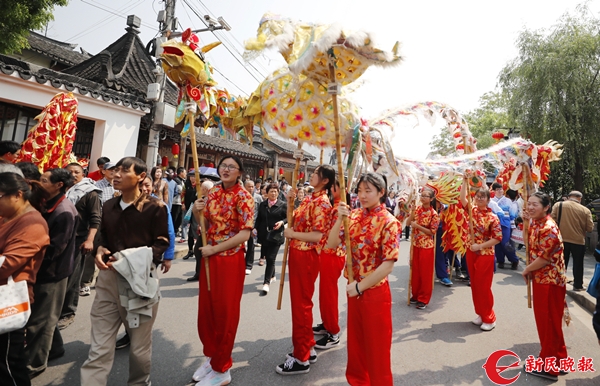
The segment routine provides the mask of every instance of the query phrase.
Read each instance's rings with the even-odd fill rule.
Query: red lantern
[[[211,168],[214,168],[214,162],[213,164],[212,162],[207,165],[207,166]]]
[[[299,176],[299,179],[304,179],[305,174],[303,173],[305,172],[301,172]]]
[[[283,168],[279,168],[279,174],[282,175],[284,174]]]
[[[495,132],[492,134],[492,138],[496,140],[496,142],[498,142],[503,139],[505,138],[504,133],[500,132]]]
[[[175,158],[177,158],[179,154],[180,150],[179,144],[175,143],[172,147],[172,149],[171,150],[174,157]]]
[[[259,177],[260,177],[262,178],[264,174],[264,172],[261,168],[261,171],[260,169],[258,173]]]
[[[167,156],[163,156],[161,162],[161,166],[163,167],[167,167],[169,163],[169,158]]]

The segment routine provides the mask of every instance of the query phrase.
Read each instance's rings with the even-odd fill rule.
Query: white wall
[[[104,101],[101,97],[97,100],[90,96],[84,96],[77,93],[75,88],[74,94],[78,101],[79,117],[95,121],[94,135],[90,163],[90,170],[97,170],[96,159],[105,155],[115,162],[125,156],[135,156],[140,122],[141,117],[148,112]],[[67,90],[55,88],[49,84],[41,86],[33,77],[27,81],[20,78],[16,72],[11,75],[6,75],[0,72],[0,100],[10,103],[42,109],[58,92],[67,92]]]

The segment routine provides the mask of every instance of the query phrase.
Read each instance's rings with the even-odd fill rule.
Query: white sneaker
[[[490,331],[495,328],[496,324],[495,322],[491,323],[482,323],[480,327],[481,330],[486,331]]]
[[[193,375],[192,379],[197,382],[201,381],[204,377],[205,377],[212,371],[212,367],[210,366],[210,362],[211,358],[207,358],[203,365],[198,368]]]
[[[251,270],[250,269],[246,269],[245,272],[246,275],[250,275],[251,274]]]
[[[222,373],[212,370],[202,381],[198,382],[195,386],[219,386],[228,385],[231,381],[231,377],[229,369],[226,372]]]
[[[262,288],[262,291],[266,293],[270,292],[269,291],[269,286],[268,284],[264,284]]]
[[[270,279],[270,283],[272,283],[276,281],[276,279],[277,278],[273,277]]]
[[[477,318],[475,318],[472,322],[474,325],[481,326],[483,322],[482,321],[481,315],[480,317],[478,314]]]

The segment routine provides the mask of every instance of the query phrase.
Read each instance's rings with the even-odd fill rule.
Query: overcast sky
[[[232,27],[231,32],[217,32],[218,37],[225,40],[226,47],[220,46],[208,53],[209,62],[222,74],[214,74],[219,84],[234,94],[250,94],[267,74],[285,64],[279,55],[273,52],[248,65],[240,57],[244,41],[255,36],[261,16],[268,11],[307,22],[322,23],[338,22],[350,29],[361,29],[375,33],[377,46],[390,51],[396,41],[400,41],[405,62],[396,68],[383,70],[371,68],[364,74],[362,86],[355,92],[354,99],[362,108],[363,115],[368,119],[387,109],[429,100],[442,102],[453,106],[463,114],[478,107],[479,96],[495,89],[499,72],[517,54],[515,43],[518,33],[524,29],[551,28],[565,12],[572,12],[582,0],[515,0],[493,1],[469,0],[432,0],[428,1],[382,0],[359,1],[353,0],[308,0],[294,1],[272,0],[186,0],[201,15],[222,16]],[[145,44],[157,34],[156,12],[164,8],[164,2],[156,0],[70,0],[69,6],[55,9],[55,21],[48,26],[48,37],[74,43],[95,55],[124,34],[126,16],[133,13],[142,19],[141,38]],[[412,128],[416,121],[407,121],[407,126],[403,130],[402,141],[395,141],[395,155],[412,158],[423,158],[428,154],[430,138],[440,130],[423,122],[418,128]],[[182,27],[203,28],[202,23],[185,1],[177,0],[176,14]],[[204,33],[199,36],[204,44],[215,41],[216,37],[210,33]],[[600,9],[600,0],[588,2],[590,9],[597,13]],[[241,64],[227,49],[236,54]]]

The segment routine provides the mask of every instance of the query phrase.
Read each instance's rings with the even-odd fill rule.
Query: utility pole
[[[157,65],[155,70],[156,76],[156,82],[159,86],[159,94],[158,99],[154,104],[164,102],[164,89],[166,84],[166,80],[164,72],[160,64],[160,59],[159,55],[160,49],[160,44],[168,39],[173,31],[176,27],[175,10],[175,6],[176,0],[165,0],[165,10],[160,11],[157,19],[161,35],[156,40],[157,51],[156,49]],[[153,124],[150,130],[147,150],[146,155],[146,162],[149,167],[153,167],[157,165],[157,160],[160,136],[160,129],[159,125],[155,124],[155,120],[153,117]],[[153,113],[156,113],[156,109],[153,109]]]

